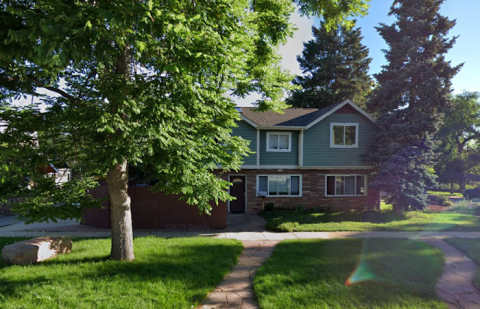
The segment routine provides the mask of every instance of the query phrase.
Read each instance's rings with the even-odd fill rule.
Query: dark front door
[[[230,213],[245,213],[245,202],[246,180],[246,176],[230,176],[230,181],[232,185],[230,189],[230,195],[236,198],[236,200],[230,202]]]

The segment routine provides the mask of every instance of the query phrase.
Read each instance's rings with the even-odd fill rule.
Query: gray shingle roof
[[[252,107],[241,107],[241,109],[243,116],[260,126],[266,126],[270,127],[277,126],[283,126],[302,127],[306,126],[342,103],[338,103],[324,108],[289,108],[285,110],[283,114],[270,111],[264,112],[258,112]]]

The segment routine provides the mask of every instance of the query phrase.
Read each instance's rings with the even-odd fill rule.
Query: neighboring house
[[[309,208],[318,207],[340,210],[360,209],[379,207],[379,191],[368,186],[373,167],[364,165],[361,155],[366,152],[372,141],[373,133],[379,129],[372,117],[350,100],[321,109],[313,108],[288,108],[282,114],[271,112],[256,112],[254,108],[239,108],[242,120],[238,122],[238,127],[233,128],[233,135],[249,140],[251,150],[257,152],[245,158],[241,171],[221,174],[223,178],[231,182],[230,193],[237,200],[229,202],[228,209],[231,213],[256,212],[261,211],[263,195],[266,203],[273,202],[278,207],[294,207],[300,204]]]

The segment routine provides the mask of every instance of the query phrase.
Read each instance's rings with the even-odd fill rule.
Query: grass
[[[374,214],[369,217],[360,212],[335,213],[315,212],[290,212],[286,211],[264,212],[260,215],[268,221],[267,227],[271,230],[278,231],[285,231],[289,230],[298,231],[480,231],[480,217],[474,216],[478,208],[476,207],[450,207],[448,210],[440,213],[428,211],[424,212],[417,211],[413,212],[406,212],[404,217],[398,217],[388,210]]]
[[[108,260],[111,243],[110,239],[74,240],[72,252],[37,265],[21,266],[9,266],[0,261],[0,308],[134,308],[194,308],[217,285],[236,263],[243,247],[239,241],[207,238],[184,238],[166,239],[150,237],[134,239],[136,260],[132,262],[117,262]],[[13,238],[0,238],[0,247],[18,240]]]
[[[480,243],[478,239],[462,239],[454,238],[452,239],[445,239],[446,242],[456,247],[460,250],[464,252],[467,256],[474,260],[477,265],[480,265]],[[474,283],[476,287],[480,289],[480,268],[477,267],[476,274],[475,273]]]
[[[334,240],[295,240],[283,241],[277,246],[269,260],[260,268],[254,281],[254,291],[262,309],[290,308],[355,309],[359,308],[370,309],[449,308],[437,297],[435,287],[437,280],[442,275],[443,263],[443,254],[438,250],[423,242],[401,239],[336,239]]]
[[[442,196],[446,196],[463,197],[463,194],[459,192],[454,192],[452,195],[450,192],[438,191],[427,191],[427,194],[431,195]]]

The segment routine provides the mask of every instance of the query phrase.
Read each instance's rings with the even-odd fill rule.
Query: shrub
[[[273,202],[268,202],[270,203],[267,203],[265,207],[265,211],[274,211],[275,206]]]
[[[449,201],[447,196],[437,195],[436,198],[439,205],[446,206],[445,203],[447,203]]]
[[[297,222],[286,222],[279,224],[275,222],[272,221],[267,223],[267,228],[270,230],[281,232],[291,232],[300,224]]]
[[[306,206],[304,205],[298,205],[296,206],[295,207],[295,212],[305,212],[306,210]]]
[[[313,206],[313,212],[316,213],[321,213],[325,211],[323,207],[319,206],[315,206],[314,208]]]
[[[454,203],[450,201],[447,201],[443,203],[442,206],[446,206],[450,207],[454,205]]]

